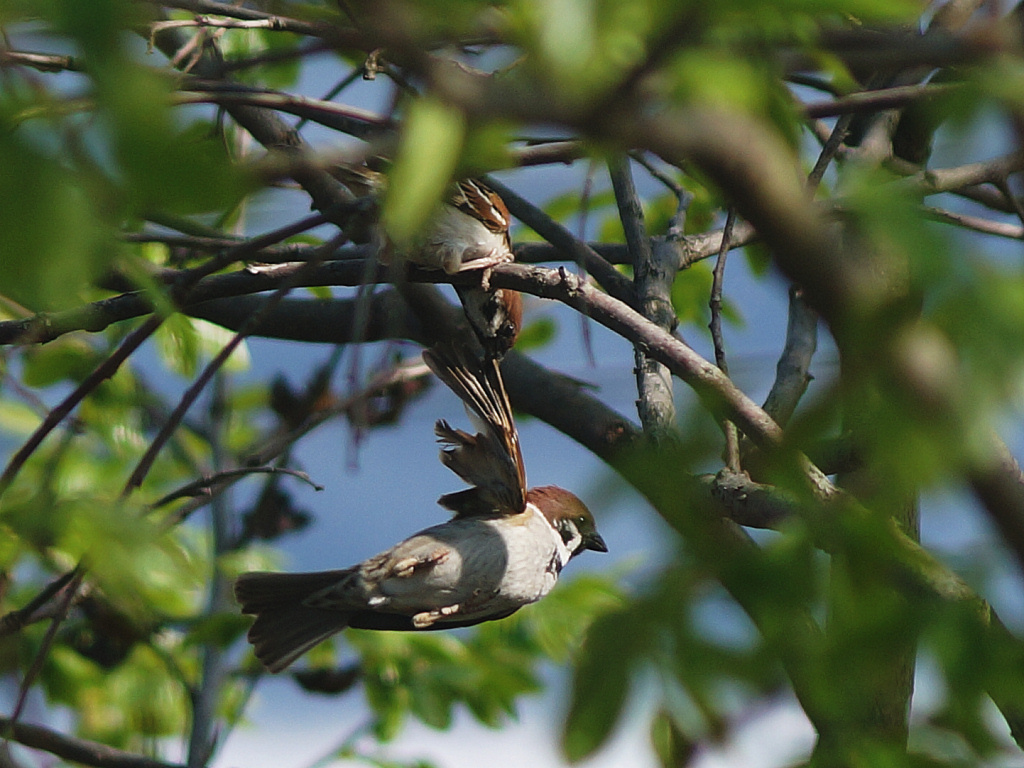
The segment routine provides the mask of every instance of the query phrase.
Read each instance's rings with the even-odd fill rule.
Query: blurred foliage
[[[228,581],[245,570],[278,567],[280,536],[316,521],[291,496],[288,483],[272,475],[249,508],[232,498],[219,513],[177,524],[204,500],[205,487],[154,509],[156,500],[226,467],[249,467],[249,456],[336,398],[325,378],[314,402],[290,423],[274,405],[273,384],[255,379],[244,343],[218,375],[215,390],[192,408],[137,492],[125,494],[124,484],[188,384],[232,337],[228,330],[178,313],[166,270],[202,265],[213,249],[133,242],[124,233],[154,232],[213,237],[270,228],[285,206],[305,213],[309,203],[272,163],[291,159],[292,136],[266,158],[223,108],[177,104],[186,88],[202,90],[211,58],[248,94],[288,102],[287,89],[308,94],[311,67],[334,69],[332,83],[362,74],[399,128],[394,135],[374,135],[365,154],[393,157],[380,217],[392,244],[413,244],[454,177],[512,168],[516,149],[638,106],[646,116],[687,109],[742,116],[778,139],[809,169],[818,155],[793,84],[846,94],[870,81],[862,51],[842,48],[844,33],[862,43],[922,28],[933,16],[916,0],[504,0],[390,0],[374,3],[256,1],[243,5],[313,25],[308,38],[266,20],[197,15],[136,0],[8,0],[0,3],[0,312],[6,321],[68,310],[133,288],[165,318],[143,353],[103,378],[0,491],[0,613],[24,608],[50,581],[81,563],[87,585],[47,650],[44,621],[0,637],[0,671],[17,680],[45,653],[37,688],[78,735],[141,753],[190,735],[196,702],[209,695],[221,739],[242,719],[258,671],[242,640],[248,622],[228,603]],[[681,766],[739,732],[753,713],[796,702],[821,733],[817,765],[888,766],[990,765],[1019,759],[990,703],[1024,705],[1024,651],[977,600],[937,598],[933,580],[946,579],[947,592],[967,589],[942,568],[949,564],[985,597],[1007,570],[999,549],[950,553],[938,564],[902,539],[892,519],[908,499],[970,482],[995,430],[1020,417],[1024,379],[1024,282],[1018,256],[958,235],[922,213],[922,187],[852,144],[827,175],[817,196],[843,228],[845,245],[887,283],[834,330],[842,368],[796,415],[779,456],[767,458],[743,443],[743,465],[784,494],[797,510],[774,531],[750,533],[722,522],[693,473],[721,466],[714,418],[703,406],[681,414],[681,441],[616,465],[674,531],[667,558],[632,574],[578,575],[506,620],[452,633],[349,633],[310,652],[303,663],[344,690],[357,684],[369,713],[373,749],[349,739],[326,759],[396,766],[378,746],[397,737],[410,719],[448,730],[461,710],[488,727],[501,727],[564,666],[572,677],[561,743],[570,761],[591,757],[639,710],[661,766]],[[1018,148],[1024,66],[1007,30],[968,39],[991,47],[935,74],[935,82],[968,84],[914,103],[910,159],[923,163],[940,139],[974,160]],[[55,405],[108,359],[129,332],[124,323],[38,345],[30,335],[5,348],[0,373],[0,440],[12,456]],[[632,170],[643,192],[644,225],[651,236],[704,234],[723,223],[728,203],[702,170],[698,151],[693,163]],[[568,190],[530,190],[548,215],[573,232],[604,243],[623,243],[623,228],[603,168],[613,147],[589,135],[587,182]],[[861,464],[850,484],[859,504],[825,510],[810,500],[793,455],[851,435]],[[876,731],[880,692],[890,685],[908,648],[919,648],[931,690],[910,721],[909,753]],[[684,335],[707,326],[713,258],[676,274],[670,296]],[[451,57],[507,100],[468,114],[437,73],[411,72],[431,56]],[[283,120],[319,148],[353,147],[352,137],[282,111]],[[569,327],[529,312],[518,350],[543,350]],[[776,255],[759,242],[743,249],[747,265],[768,291]],[[752,308],[731,297],[728,279],[722,315],[733,324],[761,322]],[[72,57],[34,69],[5,56],[20,50]],[[167,21],[163,33],[178,36],[177,57],[160,48],[152,23]],[[1020,211],[993,213],[979,189],[973,203],[1005,225]],[[551,117],[538,126],[515,121],[532,110]],[[337,295],[331,286],[308,287],[320,301]],[[320,236],[305,232],[290,242],[319,245]]]

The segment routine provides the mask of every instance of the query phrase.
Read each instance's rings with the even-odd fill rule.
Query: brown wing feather
[[[464,349],[446,345],[439,345],[424,352],[424,359],[433,372],[453,390],[482,422],[480,433],[473,435],[454,429],[442,420],[437,423],[435,431],[443,447],[441,461],[467,482],[474,486],[475,493],[448,494],[440,502],[461,516],[467,516],[497,512],[516,514],[526,507],[526,477],[519,440],[510,405],[497,362],[490,358],[482,363]]]
[[[512,216],[501,197],[480,179],[465,179],[458,182],[450,200],[452,205],[479,220],[492,232],[505,234],[509,251],[511,243],[508,234]]]

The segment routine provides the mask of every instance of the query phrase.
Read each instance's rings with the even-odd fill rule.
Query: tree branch
[[[514,216],[531,228],[589,273],[612,295],[631,306],[636,306],[635,292],[631,283],[585,243],[575,237],[566,229],[538,208],[498,181],[490,178],[486,181],[499,193]]]
[[[127,752],[102,744],[66,735],[42,726],[22,723],[11,723],[9,718],[0,717],[0,731],[7,732],[9,728],[13,739],[24,746],[47,752],[65,760],[99,768],[186,768],[179,764],[162,762],[148,757]]]
[[[613,189],[633,266],[636,297],[643,315],[670,333],[677,321],[670,294],[675,272],[669,265],[657,260],[644,226],[642,206],[633,181],[628,158],[622,154],[614,156],[609,165]],[[645,433],[656,440],[667,438],[675,431],[675,408],[670,374],[664,366],[648,358],[641,347],[635,346],[638,397],[637,408]]]
[[[776,378],[762,408],[781,426],[786,426],[811,380],[809,369],[816,349],[818,315],[803,301],[800,289],[791,286],[789,290],[789,306],[786,336],[783,350],[776,367]]]

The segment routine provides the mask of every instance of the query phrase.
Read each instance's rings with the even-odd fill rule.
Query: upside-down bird
[[[470,325],[488,356],[501,358],[514,344],[522,323],[522,296],[515,290],[490,287],[490,270],[495,266],[515,260],[510,237],[511,215],[501,197],[481,179],[463,179],[452,184],[422,233],[399,253],[380,226],[374,234],[382,264],[400,260],[428,269],[441,270],[450,276],[462,272],[479,271],[479,281],[471,285],[457,285],[456,289]],[[334,169],[335,175],[356,193],[377,196],[383,192],[386,182],[385,174],[366,166],[339,166]]]
[[[432,630],[468,626],[509,616],[523,606],[541,599],[553,588],[563,567],[582,550],[608,551],[590,511],[575,494],[553,485],[528,489],[518,434],[497,362],[491,357],[481,362],[467,352],[439,346],[423,353],[428,366],[463,400],[481,431],[474,435],[439,420],[434,429],[442,447],[440,460],[472,487],[440,497],[439,504],[455,513],[451,521],[422,530],[391,548],[350,568],[316,573],[245,573],[237,579],[234,592],[243,612],[257,616],[247,635],[258,658],[271,672],[280,672],[306,651],[346,627],[381,630]]]

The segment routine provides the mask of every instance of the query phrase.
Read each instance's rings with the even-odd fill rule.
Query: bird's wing
[[[511,215],[501,197],[480,179],[465,179],[456,183],[450,202],[454,207],[479,220],[491,232],[507,234],[511,223]]]
[[[491,358],[482,363],[465,348],[448,345],[439,345],[424,352],[424,359],[433,372],[463,400],[481,431],[474,435],[453,428],[443,420],[436,422],[435,431],[442,446],[441,461],[474,488],[442,496],[439,503],[455,512],[457,517],[520,513],[526,506],[526,476],[519,440],[511,408],[497,362]]]

